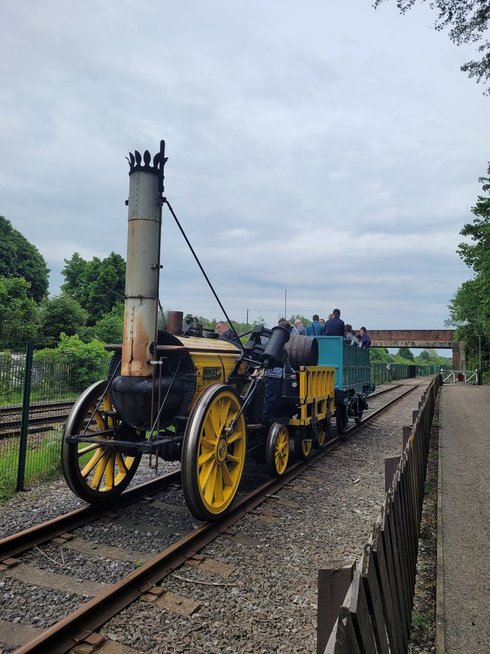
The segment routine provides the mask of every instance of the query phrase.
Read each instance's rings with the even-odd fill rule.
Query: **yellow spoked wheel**
[[[319,421],[316,426],[315,431],[315,436],[313,440],[313,447],[316,449],[320,449],[324,447],[327,441],[327,433],[325,428],[324,421]]]
[[[76,402],[69,417],[64,431],[62,445],[62,467],[65,478],[71,490],[82,499],[93,504],[104,504],[113,501],[128,486],[136,471],[141,458],[141,452],[119,449],[110,444],[115,437],[119,440],[135,438],[136,430],[126,424],[116,437],[116,413],[111,403],[108,393],[104,393],[107,385],[107,381],[100,381],[89,387]],[[104,443],[70,442],[70,437],[75,435],[91,437],[100,432],[108,432],[98,437],[104,439]]]
[[[268,434],[266,444],[265,459],[268,472],[271,476],[282,477],[286,471],[289,458],[289,434],[286,426],[276,422],[272,424]]]
[[[298,429],[294,437],[295,453],[298,458],[304,460],[310,457],[312,453],[313,445],[313,440],[311,432],[309,433],[302,429]]]
[[[237,492],[242,475],[246,452],[246,423],[243,414],[237,419],[241,406],[240,398],[231,386],[220,384],[214,384],[205,390],[194,406],[188,421],[184,437],[182,453],[182,485],[187,504],[196,518],[204,520],[215,519],[221,516],[231,504]]]

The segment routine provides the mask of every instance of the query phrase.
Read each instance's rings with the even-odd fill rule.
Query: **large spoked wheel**
[[[347,411],[345,406],[342,402],[342,404],[336,406],[336,427],[338,435],[344,435],[347,425],[348,419],[347,415]]]
[[[329,413],[326,418],[320,421],[316,424],[315,431],[315,436],[313,440],[313,447],[316,449],[321,449],[325,446],[330,435],[330,418]]]
[[[246,453],[246,423],[243,414],[236,420],[241,407],[240,398],[231,386],[220,384],[213,384],[204,391],[194,407],[188,421],[184,437],[182,455],[182,482],[184,494],[189,508],[195,517],[204,520],[217,519],[227,510],[236,495],[242,475]]]
[[[115,429],[116,413],[111,403],[108,393],[104,393],[108,381],[101,381],[94,384],[84,391],[75,404],[68,419],[63,436],[62,447],[62,467],[65,478],[72,491],[85,501],[94,504],[106,504],[118,497],[129,484],[137,469],[141,458],[141,452],[116,449],[111,443],[116,432],[103,434],[104,443],[67,442],[67,438],[76,435],[92,436],[97,432]],[[131,427],[126,426],[126,435],[133,435],[137,433]]]
[[[276,422],[272,424],[267,436],[265,457],[267,469],[270,475],[274,477],[281,477],[285,474],[289,458],[289,434],[286,426]]]
[[[302,429],[298,429],[294,436],[294,443],[295,451],[297,458],[301,460],[305,460],[311,456],[313,447],[313,437],[312,433],[306,433],[306,431]]]

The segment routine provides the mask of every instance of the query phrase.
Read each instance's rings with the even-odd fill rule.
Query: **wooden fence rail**
[[[432,422],[437,394],[442,380],[439,374],[430,384],[413,416],[413,427],[403,429],[404,448],[393,475],[393,466],[387,463],[386,469],[390,479],[385,500],[359,564],[340,562],[326,570],[319,570],[318,623],[317,654],[324,654],[400,654],[407,652],[409,639],[416,573],[419,534],[424,494],[426,470]],[[350,580],[350,586],[346,580],[346,574]]]

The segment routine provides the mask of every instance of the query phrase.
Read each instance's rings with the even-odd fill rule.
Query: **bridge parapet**
[[[451,348],[454,341],[455,330],[413,330],[410,329],[406,330],[368,330],[374,347],[400,347],[445,348]]]
[[[453,369],[466,369],[465,345],[463,341],[458,341],[454,340],[455,334],[455,330],[445,330],[439,329],[437,330],[369,330],[369,334],[372,342],[372,347],[401,348],[446,349],[452,349]]]

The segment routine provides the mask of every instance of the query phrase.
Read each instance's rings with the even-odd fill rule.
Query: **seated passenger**
[[[364,349],[366,349],[370,348],[371,344],[371,339],[364,326],[362,326],[359,331],[360,339],[360,347]]]
[[[351,345],[358,346],[359,346],[359,342],[355,335],[355,334],[351,325],[347,324],[345,327],[345,341]]]
[[[334,309],[332,313],[333,317],[326,322],[325,327],[324,334],[328,336],[345,336],[345,325],[344,321],[340,319],[340,309]]]

